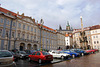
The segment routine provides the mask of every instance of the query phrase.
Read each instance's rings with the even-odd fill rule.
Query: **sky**
[[[27,16],[34,18],[37,22],[37,20],[40,22],[41,17],[44,21],[44,25],[54,29],[58,29],[59,27],[59,25],[61,25],[63,30],[64,28],[65,30],[67,23],[68,20],[70,25],[73,29],[77,29],[81,28],[81,23],[80,16],[82,16],[83,26],[83,27],[87,27],[100,24],[100,0],[0,0],[1,7],[5,8],[16,13],[19,12],[19,14],[20,14],[24,13],[26,17]]]

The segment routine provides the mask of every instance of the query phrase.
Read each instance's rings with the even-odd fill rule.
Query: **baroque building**
[[[42,49],[50,50],[51,49],[57,49],[59,47],[63,49],[64,49],[65,45],[65,40],[63,39],[65,36],[64,34],[60,33],[55,30],[44,25],[43,26],[42,30],[41,32],[40,24],[36,22],[35,23],[35,19],[31,17],[25,16],[24,13],[21,15],[19,15],[19,12],[15,13],[1,7],[0,8],[0,49],[3,50],[5,49],[6,50],[18,49],[19,50],[31,50],[31,49],[35,50],[40,49],[41,45],[42,47]]]
[[[91,32],[90,30],[91,34],[92,46],[93,49],[99,49],[100,51],[100,25],[95,25],[91,27],[90,28]]]
[[[84,39],[88,41],[87,42],[86,45],[88,49],[99,49],[100,51],[100,25],[96,25],[92,26],[84,28],[83,29],[85,31],[85,35],[83,35],[87,37]],[[81,48],[82,46],[80,38],[81,38],[81,32],[80,34],[81,30],[81,29],[74,29],[73,32],[73,42],[76,47],[77,48]]]

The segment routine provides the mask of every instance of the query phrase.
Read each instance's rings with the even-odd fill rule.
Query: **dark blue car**
[[[86,52],[84,50],[80,49],[70,49],[70,50],[80,54],[82,57]]]
[[[71,54],[69,55],[73,58],[80,56],[80,54],[69,50],[63,50],[65,51],[60,51],[64,53]]]

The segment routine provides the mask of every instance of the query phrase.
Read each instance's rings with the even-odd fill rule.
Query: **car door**
[[[39,52],[37,52],[35,58],[35,59],[37,62],[40,58],[41,60],[41,53]]]
[[[34,52],[31,57],[32,60],[36,60],[35,59],[36,52]]]

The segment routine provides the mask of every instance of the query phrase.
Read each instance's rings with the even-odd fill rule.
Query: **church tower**
[[[69,20],[68,22],[67,20],[66,30],[70,30]]]
[[[60,24],[59,26],[59,30],[62,30],[62,28]]]

